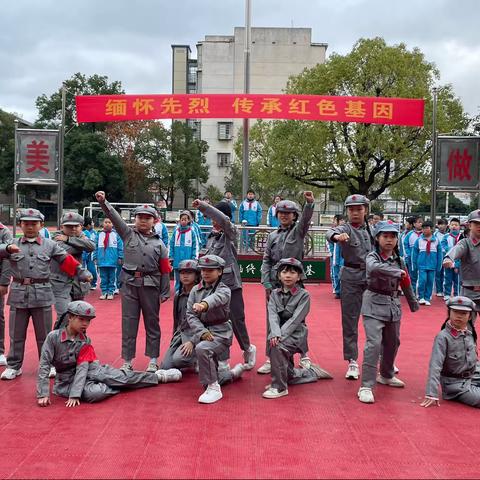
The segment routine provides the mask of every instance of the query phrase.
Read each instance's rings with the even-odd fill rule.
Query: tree
[[[95,132],[86,132],[80,129],[73,129],[69,136],[69,140],[65,145],[65,162],[64,199],[65,204],[81,206],[94,200],[94,193],[99,190],[104,190],[108,192],[108,197],[113,201],[119,201],[124,200],[125,182],[124,173],[120,159],[109,152],[105,136]]]
[[[15,116],[0,109],[0,171],[3,173],[0,176],[0,190],[8,194],[13,192],[14,171],[15,137],[15,123],[14,125]]]
[[[220,202],[223,198],[223,193],[219,188],[214,185],[210,185],[206,188],[205,195],[205,196],[209,198],[211,203],[214,204]]]
[[[263,140],[253,144],[251,158],[253,168],[261,168],[269,172],[268,181],[292,180],[313,187],[346,187],[349,193],[363,193],[372,200],[403,181],[412,184],[429,172],[427,165],[430,156],[432,105],[432,87],[439,78],[439,72],[433,64],[425,60],[424,55],[416,48],[409,51],[405,45],[388,46],[382,38],[360,39],[347,55],[332,54],[328,60],[290,79],[287,86],[287,94],[305,94],[353,96],[420,98],[426,99],[425,126],[420,128],[355,123],[292,121],[258,122],[252,129],[252,138],[258,132]],[[467,128],[469,122],[450,85],[441,87],[438,96],[437,127],[440,132],[461,133]]]
[[[64,81],[63,84],[66,88],[66,102],[65,127],[66,133],[76,125],[76,115],[75,96],[80,95],[108,95],[121,94],[125,93],[119,80],[109,83],[108,77],[95,74],[89,77],[80,73],[76,73],[69,79]],[[61,124],[62,94],[61,87],[49,97],[44,93],[36,99],[36,106],[39,113],[39,117],[35,125],[39,128],[59,128]],[[106,124],[98,123],[79,124],[78,128],[89,131],[102,130]]]
[[[170,209],[174,200],[176,190],[180,189],[184,195],[184,206],[187,207],[189,197],[196,196],[196,189],[192,182],[205,183],[208,179],[208,168],[205,155],[208,150],[207,142],[196,139],[191,128],[183,122],[174,121],[169,129],[165,128],[161,122],[154,122],[139,138],[136,144],[135,151],[136,155],[144,161],[148,167],[148,176],[165,198]]]

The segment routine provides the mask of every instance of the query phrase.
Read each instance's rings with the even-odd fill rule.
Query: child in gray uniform
[[[281,287],[272,291],[268,304],[269,335],[271,371],[272,381],[263,394],[263,398],[272,399],[288,395],[287,384],[296,384],[311,383],[323,378],[332,378],[332,376],[318,366],[310,362],[308,368],[294,368],[293,358],[294,354],[306,351],[308,331],[305,320],[310,308],[310,294],[298,284],[304,275],[302,263],[294,258],[284,258],[277,263],[277,274]]]
[[[421,404],[424,408],[433,405],[439,406],[439,397],[438,392],[440,384],[442,388],[442,397],[447,400],[454,400],[480,409],[480,366],[478,362],[476,341],[477,337],[474,325],[476,313],[476,306],[472,299],[462,296],[450,298],[446,303],[448,310],[448,317],[442,326],[442,329],[435,338],[431,356],[425,398]]]
[[[231,295],[231,291],[221,280],[225,263],[223,259],[215,255],[205,255],[198,260],[198,264],[201,271],[202,281],[191,290],[188,300],[186,318],[188,326],[189,341],[185,344],[189,348],[184,348],[183,355],[189,357],[195,353],[198,362],[199,376],[200,383],[207,389],[198,399],[199,403],[215,403],[223,397],[220,385],[220,380],[218,368],[218,358],[223,356],[232,343],[233,331],[231,322],[229,318],[229,306]]]
[[[401,305],[399,295],[399,287],[410,289],[409,295],[414,301],[412,311],[418,310],[418,304],[411,289],[411,285],[406,266],[399,256],[398,246],[399,226],[390,221],[381,221],[376,224],[375,233],[375,242],[376,250],[368,254],[366,258],[366,268],[367,288],[363,295],[361,314],[362,312],[366,338],[362,369],[362,384],[358,392],[358,399],[364,403],[374,403],[373,388],[376,382],[394,387],[404,387],[404,382],[394,376],[394,362],[400,342],[400,333]],[[377,365],[381,354],[380,372],[377,376]]]
[[[66,402],[66,407],[74,407],[80,404],[80,399],[90,403],[100,401],[118,393],[124,389],[137,389],[180,380],[181,372],[175,369],[167,370],[158,370],[154,373],[146,372],[126,371],[114,368],[108,365],[101,365],[96,358],[95,352],[86,333],[91,320],[95,317],[95,308],[85,301],[76,301],[68,303],[67,320],[67,326],[50,332],[43,346],[40,361],[37,384],[37,405],[44,407],[50,405],[50,382],[48,376],[51,365],[55,365],[57,372],[53,391],[56,395],[68,398]]]

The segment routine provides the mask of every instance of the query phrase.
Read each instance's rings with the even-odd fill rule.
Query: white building
[[[197,44],[197,61],[190,58],[190,47],[185,45],[173,45],[172,93],[194,93],[211,94],[242,93],[244,89],[244,27],[235,27],[233,35],[208,35]],[[327,43],[311,43],[311,28],[251,28],[250,93],[263,94],[276,94],[283,93],[290,76],[299,74],[306,68],[311,68],[325,61]],[[243,120],[225,119],[203,119],[199,121],[189,121],[190,125],[197,129],[198,136],[209,144],[207,159],[209,167],[209,183],[223,190],[226,174],[234,156],[234,144]],[[195,69],[198,76],[195,82]]]

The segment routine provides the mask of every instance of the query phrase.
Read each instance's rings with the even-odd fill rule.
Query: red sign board
[[[218,94],[184,94],[180,95],[116,95],[76,96],[77,118],[78,123],[165,119],[208,118],[250,118],[353,122],[410,126],[418,127],[423,126],[424,106],[424,99],[412,99],[377,97],[356,97],[301,95]]]

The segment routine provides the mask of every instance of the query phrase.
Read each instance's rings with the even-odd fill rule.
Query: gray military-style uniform
[[[442,388],[442,397],[447,400],[455,400],[480,409],[480,367],[477,356],[475,342],[471,330],[458,331],[447,321],[444,329],[439,332],[435,338],[430,361],[426,393],[428,397],[438,399],[438,391],[440,384]]]
[[[232,342],[233,332],[230,316],[229,305],[232,291],[220,280],[214,285],[208,285],[203,281],[192,289],[189,296],[187,307],[186,319],[191,333],[191,340],[195,347],[195,353],[198,363],[200,383],[205,386],[220,381],[217,370],[218,358],[228,350]],[[208,304],[208,310],[199,314],[193,311],[193,304],[203,302]],[[209,331],[214,337],[213,341],[205,341],[200,338]]]
[[[71,278],[66,273],[62,272],[58,264],[52,264],[52,268],[50,277],[55,298],[55,308],[57,315],[57,320],[66,313],[68,304],[73,300],[83,300],[90,289],[90,282],[81,282],[76,278]],[[65,235],[61,230],[53,234],[52,238],[66,251],[70,254],[80,263],[82,263],[82,253],[85,252],[89,253],[95,251],[95,243],[92,241],[83,233],[78,236],[68,236],[67,241],[59,241],[54,238],[58,235]]]
[[[50,280],[51,264],[52,259],[61,265],[69,254],[56,242],[39,236],[31,241],[23,237],[12,242],[21,249],[18,253],[8,254],[6,245],[0,245],[0,258],[7,258],[9,262],[9,273],[13,278],[7,303],[11,306],[9,320],[10,349],[7,361],[9,367],[15,370],[20,369],[23,363],[25,342],[29,318],[32,317],[36,338],[38,353],[40,357],[43,343],[52,325],[52,306],[55,300]]]
[[[310,297],[308,292],[304,289],[297,286],[288,291],[279,288],[272,291],[268,305],[268,313],[269,329],[268,342],[271,338],[279,337],[280,341],[278,345],[270,348],[271,373],[272,379],[271,387],[283,392],[289,384],[299,384],[315,382],[319,379],[312,369],[294,368],[293,355],[297,353],[303,353],[306,348],[308,332],[305,320],[310,308]]]
[[[158,358],[160,348],[160,334],[159,313],[161,300],[169,298],[170,294],[170,282],[169,273],[162,267],[168,264],[168,252],[159,235],[152,233],[146,237],[134,228],[128,226],[117,211],[106,200],[100,207],[110,219],[124,243],[124,262],[121,275],[122,285],[121,289],[122,311],[122,357],[129,362],[136,356],[136,341],[139,325],[140,313],[142,313],[146,332],[146,342],[145,355],[151,358]]]
[[[50,391],[49,370],[52,365],[56,368],[57,374],[55,379],[53,391],[56,395],[68,398],[78,398],[91,403],[100,401],[118,393],[123,389],[141,388],[158,385],[159,381],[155,373],[118,370],[108,365],[101,365],[98,360],[88,361],[79,360],[83,349],[91,347],[89,338],[80,333],[72,339],[64,328],[49,333],[42,349],[37,382],[37,398],[49,397]]]
[[[385,378],[392,378],[394,374],[394,362],[400,343],[400,333],[401,305],[399,294],[399,288],[402,277],[402,271],[407,269],[404,263],[398,264],[399,257],[393,256],[384,259],[381,254],[375,251],[368,254],[366,258],[366,270],[367,288],[364,293],[361,310],[366,337],[362,368],[362,387],[373,388],[376,382],[378,360],[381,354],[380,374]]]
[[[461,295],[469,298],[475,302],[479,311],[480,311],[480,241],[476,241],[471,237],[469,238],[464,238],[448,251],[445,257],[453,261],[459,259],[461,260],[460,269],[460,274],[462,285]]]
[[[283,258],[295,258],[301,262],[304,256],[304,239],[308,232],[314,209],[314,203],[307,202],[297,222],[286,228],[279,226],[277,230],[271,232],[268,237],[261,268],[261,282],[265,289],[270,289],[277,288],[281,286],[277,276],[277,264]],[[266,346],[266,355],[270,356],[270,345],[267,339]],[[268,319],[268,303],[267,305],[267,338],[269,333],[270,323]],[[304,354],[308,353],[308,345],[305,343],[305,351],[300,353]]]
[[[0,295],[0,354],[5,354],[5,323],[4,310],[5,302],[4,295]],[[0,259],[0,286],[8,286],[10,283],[9,267],[8,262],[4,259]],[[13,237],[10,231],[7,227],[0,223],[0,245],[5,244],[9,244],[13,242]]]
[[[334,236],[344,233],[348,234],[350,238],[347,242],[340,242],[341,253],[344,260],[344,265],[341,269],[340,275],[341,283],[340,291],[341,299],[342,321],[343,341],[343,354],[345,360],[357,360],[358,356],[358,323],[362,305],[363,294],[367,286],[366,275],[366,255],[373,250],[374,241],[365,224],[357,228],[348,223],[329,229],[327,232],[326,237],[329,242],[336,243]]]
[[[199,209],[202,213],[217,223],[220,227],[222,231],[217,231],[213,230],[207,238],[207,243],[205,248],[201,250],[200,256],[210,254],[217,255],[222,258],[225,262],[222,278],[222,282],[231,289],[230,313],[234,334],[239,344],[242,351],[248,351],[250,347],[250,340],[245,321],[244,304],[240,269],[238,264],[236,246],[238,239],[238,231],[236,227],[225,214],[205,202],[200,202]],[[219,359],[225,361],[228,357]]]

